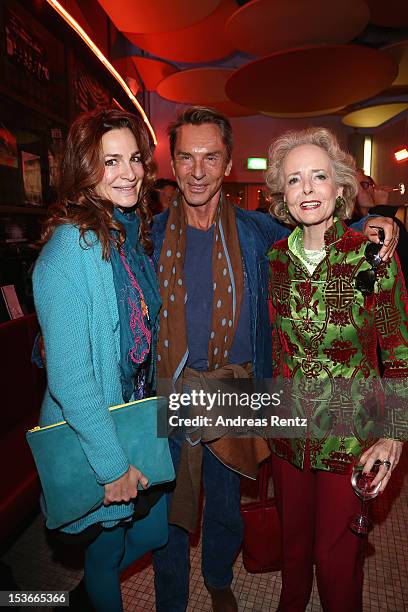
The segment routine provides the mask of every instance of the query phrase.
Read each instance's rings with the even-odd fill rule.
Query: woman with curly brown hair
[[[147,551],[145,540],[153,541],[149,528],[154,526],[158,547],[167,540],[167,524],[165,498],[158,500],[142,523],[132,520],[138,484],[146,488],[148,479],[136,466],[130,465],[118,439],[108,407],[145,397],[155,385],[155,350],[160,302],[154,269],[150,257],[152,250],[148,229],[151,216],[148,207],[148,193],[154,178],[152,152],[146,127],[140,118],[130,113],[109,109],[83,114],[73,124],[69,132],[60,173],[59,202],[50,213],[43,235],[43,248],[36,265],[33,277],[35,304],[45,344],[48,383],[41,411],[40,425],[45,426],[65,420],[75,431],[98,482],[104,486],[105,494],[103,505],[61,528],[64,533],[78,534],[99,525],[98,534],[87,546],[85,556],[85,585],[95,610],[122,611],[119,572]]]

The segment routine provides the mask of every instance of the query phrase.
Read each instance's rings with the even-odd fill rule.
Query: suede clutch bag
[[[102,505],[104,497],[104,486],[97,482],[95,474],[84,453],[75,431],[65,422],[43,427],[37,427],[27,432],[26,437],[35,461],[42,487],[47,518],[47,527],[51,529],[59,528],[84,516]],[[123,449],[130,463],[139,469],[147,476],[149,483],[148,492],[151,487],[170,482],[176,478],[167,439],[157,437],[157,425],[159,410],[166,416],[167,402],[163,396],[136,401],[109,408]]]

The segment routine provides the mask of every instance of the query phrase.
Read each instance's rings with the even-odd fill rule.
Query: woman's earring
[[[283,202],[284,206],[283,205],[284,211],[284,212],[289,215],[290,214],[289,211],[286,200],[284,198]]]
[[[345,205],[345,201],[343,197],[342,196],[338,196],[336,197],[335,208],[338,209],[339,209]]]

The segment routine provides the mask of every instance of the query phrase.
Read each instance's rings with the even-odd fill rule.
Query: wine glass
[[[356,494],[361,500],[360,514],[353,517],[349,526],[352,531],[357,535],[362,536],[366,536],[370,527],[370,522],[365,513],[365,506],[366,502],[376,497],[379,491],[381,485],[381,481],[374,487],[372,487],[372,482],[375,478],[382,463],[380,460],[377,460],[372,467],[370,472],[365,473],[363,472],[364,466],[360,465],[355,465],[352,472],[351,483]]]

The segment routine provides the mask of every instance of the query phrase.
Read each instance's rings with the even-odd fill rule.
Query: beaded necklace
[[[304,233],[300,232],[295,235],[295,238],[293,244],[295,253],[301,260],[305,264],[307,268],[313,272],[319,264],[324,258],[326,254],[324,247],[318,250],[305,250],[303,242],[303,234]]]

